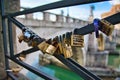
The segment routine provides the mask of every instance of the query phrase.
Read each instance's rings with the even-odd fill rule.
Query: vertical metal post
[[[4,6],[4,0],[0,0],[0,1],[1,8],[0,6],[1,10],[2,23],[2,27],[3,41],[3,45],[4,51],[4,55],[7,54],[8,54],[7,44],[7,40],[6,29],[5,18],[3,16],[5,15]],[[5,61],[6,69],[9,69],[9,63],[7,58],[5,58]]]
[[[8,18],[8,30],[9,42],[10,54],[11,58],[12,56],[13,58],[14,54],[13,41],[12,26],[12,23]]]

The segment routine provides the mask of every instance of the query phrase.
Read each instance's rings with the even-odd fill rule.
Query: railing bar
[[[2,18],[1,17],[2,23],[2,32],[3,36],[2,34],[3,39],[3,43],[4,55],[7,54],[8,54],[8,50],[7,45],[8,47],[7,42],[7,38],[6,31],[6,27],[5,18],[3,17],[5,14],[4,8],[5,10],[4,5],[4,0],[0,0],[0,2],[1,8],[0,6],[1,10],[1,14]],[[5,62],[6,70],[9,69],[9,62],[7,58],[5,58]]]
[[[37,69],[32,66],[28,65],[28,64],[16,59],[16,58],[11,57],[7,55],[6,56],[6,57],[18,64],[22,66],[32,72],[43,78],[47,80],[58,80],[54,77],[50,76],[47,74]]]
[[[15,56],[14,55],[14,48],[13,45],[14,47],[13,43],[13,39],[12,28],[13,30],[12,26],[12,22],[8,19],[8,30],[9,42],[10,54],[11,57]]]
[[[83,4],[93,3],[98,2],[109,1],[111,0],[73,0],[75,1],[71,0],[64,0],[60,1],[48,4],[40,6],[30,9],[22,11],[21,11],[11,14],[5,15],[8,16],[14,17],[20,15],[27,14],[35,12],[43,11],[53,9],[65,7],[69,6],[73,6]]]
[[[62,55],[54,54],[54,56],[58,59],[64,64],[68,67],[73,71],[75,72],[85,80],[94,80],[94,78],[92,78],[89,74],[85,73],[82,69],[79,68],[75,65],[63,57]]]
[[[96,80],[101,80],[101,79],[86,69],[80,65],[70,58],[68,58],[68,60],[79,68],[83,70],[85,72],[91,76]]]
[[[83,35],[84,33],[84,35],[87,34],[88,34],[94,31],[94,27],[93,23],[91,24],[89,24],[81,28],[76,29],[74,30],[74,34],[79,34]],[[112,24],[114,25],[120,23],[120,12],[117,13],[108,17],[104,18],[106,20]]]
[[[18,78],[14,76],[15,75],[11,72],[8,72],[7,75],[13,80],[18,80]]]
[[[9,15],[8,18],[9,19],[16,25],[18,25],[16,26],[22,30],[25,26],[19,22],[15,19],[10,17]]]

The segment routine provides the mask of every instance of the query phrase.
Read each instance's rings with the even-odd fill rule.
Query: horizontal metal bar
[[[15,57],[21,56],[19,55],[21,54],[25,54],[23,55],[30,54],[31,53],[39,50],[38,47],[33,47],[35,48],[31,48],[27,50],[23,50],[23,51],[15,55]]]
[[[102,80],[100,78],[86,69],[74,61],[73,59],[69,58],[68,59],[69,61],[75,65],[80,69],[81,69],[85,72],[91,76],[96,80]]]
[[[18,80],[17,76],[16,78],[15,75],[11,72],[7,72],[8,77],[9,77],[13,80]]]
[[[84,4],[93,3],[97,2],[110,1],[108,0],[63,0],[61,1],[52,3],[40,6],[30,9],[22,11],[21,11],[11,14],[6,15],[9,16],[14,17],[20,15],[27,14],[35,12],[43,11],[53,9],[64,7],[71,6],[79,5]]]
[[[46,80],[58,80],[54,77],[50,76],[47,74],[29,65],[21,61],[16,59],[16,58],[11,57],[7,55],[5,55],[7,59],[8,58],[18,64],[22,66],[30,71],[43,78]]]

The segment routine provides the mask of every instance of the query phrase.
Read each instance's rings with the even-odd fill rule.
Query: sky
[[[63,10],[64,14],[65,17],[69,11],[69,15],[72,17],[81,19],[86,20],[88,20],[88,18],[90,14],[90,7],[92,4],[95,8],[93,12],[94,13],[94,17],[97,18],[101,18],[101,15],[102,13],[110,11],[110,10],[112,6],[112,5],[120,3],[120,0],[115,0],[111,1],[107,1],[96,3],[87,4],[75,6],[62,8],[50,10],[47,11],[49,12],[57,14],[61,14],[61,10]],[[58,1],[60,0],[19,0],[22,2],[20,3],[22,7],[26,7],[30,8],[46,4]],[[40,13],[36,13],[35,15],[34,13],[34,18],[39,19],[38,17],[42,15]]]

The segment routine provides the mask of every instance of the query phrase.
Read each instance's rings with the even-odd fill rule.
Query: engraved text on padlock
[[[103,19],[99,22],[101,22],[101,25],[100,30],[108,36],[112,34],[112,32],[114,29],[114,25],[113,25],[107,21]]]
[[[83,47],[84,45],[84,37],[81,35],[72,35],[71,38],[71,46],[76,46]]]

